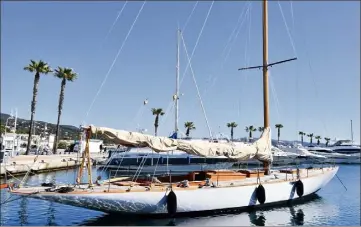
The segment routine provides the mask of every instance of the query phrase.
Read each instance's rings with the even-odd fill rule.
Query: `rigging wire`
[[[245,52],[244,57],[245,67],[249,67],[250,65],[250,57],[248,51],[251,41],[251,23],[252,25],[251,8],[248,15],[248,39],[246,39],[245,48]],[[238,102],[238,117],[240,118],[241,99],[244,97],[244,89],[240,89],[240,94]],[[248,75],[245,70],[242,72],[241,70],[241,73],[244,73],[244,83],[240,83],[246,85],[248,81]]]
[[[105,37],[103,43],[103,45],[106,40],[107,40],[113,29],[118,20],[126,6],[128,2],[129,1],[125,1],[125,2],[122,7],[113,23],[108,31],[108,32]]]
[[[157,162],[152,176],[151,181],[152,182],[156,172],[159,162],[161,154],[159,151],[159,154]]]
[[[117,152],[114,152],[111,156],[106,163],[106,164],[100,172],[99,175],[100,175],[109,168],[109,165],[113,159],[117,156],[118,156]],[[123,154],[124,156],[126,152],[123,152]]]
[[[121,154],[121,160],[115,173],[114,177],[118,176],[117,175],[117,173],[120,167],[125,156],[126,151],[125,153],[124,151],[122,156]]]
[[[196,1],[196,3],[195,3],[193,8],[186,21],[182,29],[183,34],[185,30],[194,12],[199,2],[200,1]]]
[[[160,125],[164,124],[170,112],[173,110],[174,106],[175,105],[171,105],[175,103],[172,101],[170,101],[165,112],[165,114],[160,123]]]
[[[285,25],[288,36],[290,40],[291,45],[294,52],[295,57],[297,57],[297,54],[294,42],[292,36],[290,32],[290,30],[287,23],[283,12],[282,7],[280,3],[280,1],[278,1],[279,8],[283,19],[283,21]]]
[[[183,81],[188,69],[194,54],[199,42],[201,36],[203,32],[205,26],[207,22],[211,11],[213,7],[214,2],[213,0],[210,6],[207,14],[201,29],[199,33],[197,38],[196,43],[191,54],[190,59],[187,64],[185,70],[183,74],[180,82],[179,87],[181,87]],[[183,36],[182,33],[181,35]]]
[[[299,136],[299,104],[298,106],[299,100],[299,70],[297,70],[298,66],[296,63],[296,71],[295,69],[296,79],[295,81],[296,85],[296,133],[296,138],[300,137]],[[292,23],[292,34],[294,38],[295,36],[295,27],[294,14],[293,5],[293,1],[291,0],[290,3],[290,7]]]
[[[319,94],[317,88],[317,84],[315,78],[317,75],[313,73],[313,71],[310,60],[309,59],[308,50],[307,52],[307,47],[305,48],[306,58],[308,59],[308,63],[311,74],[312,81],[314,86],[313,85],[314,89],[317,102],[318,101],[320,101],[319,98]],[[323,125],[325,131],[328,135],[328,131],[325,123],[324,118],[321,117],[321,121]],[[305,44],[306,46],[306,41]]]
[[[94,104],[96,99],[99,95],[101,91],[101,90],[105,83],[116,62],[128,38],[132,31],[134,26],[138,19],[140,15],[143,10],[144,6],[146,3],[146,1],[144,1],[141,7],[138,12],[138,13],[133,22],[125,38],[122,43],[122,44],[117,53],[114,59],[99,88],[86,114],[85,118],[86,120]]]
[[[227,53],[227,54],[224,59],[222,64],[221,67],[223,70],[224,65],[228,58],[231,52],[233,46],[240,32],[246,18],[249,14],[249,11],[251,7],[251,4],[249,4],[247,8],[247,10],[242,21],[240,25],[233,41],[230,45],[230,47]]]
[[[222,57],[228,46],[230,51],[232,48],[233,47],[229,47],[230,42],[232,42],[233,45],[235,41],[235,40],[232,40],[233,35],[237,30],[238,27],[239,29],[237,33],[237,37],[241,28],[244,21],[245,20],[241,21],[241,18],[242,20],[243,16],[250,15],[250,9],[251,11],[250,5],[253,3],[249,2],[249,4],[244,5],[244,7],[238,19],[237,23],[228,40],[220,56],[222,62],[220,66],[222,70],[223,68],[223,66],[227,61],[228,60],[226,56]],[[212,76],[207,80],[212,80],[211,82],[207,83],[202,94],[202,97],[204,97],[215,85],[218,78],[217,74],[216,76]],[[244,15],[245,14],[245,10],[249,11],[248,14]],[[196,105],[196,101],[195,103],[192,105]],[[249,38],[250,40],[250,36],[249,34]],[[234,38],[236,39],[238,37]],[[247,8],[245,7],[248,6]],[[250,33],[250,28],[249,31]]]
[[[194,5],[192,10],[190,14],[189,14],[187,19],[181,31],[184,33],[185,30],[194,13],[194,12],[198,5],[199,1],[197,1]],[[170,101],[168,105],[166,110],[165,115],[162,119],[160,125],[161,125],[166,121],[168,116],[169,110],[171,111],[173,110],[174,106],[173,107],[171,106],[173,102],[174,101]],[[142,116],[143,112],[142,113],[140,116],[137,115],[137,117],[139,117]],[[170,109],[171,107],[172,109]]]
[[[291,0],[290,3],[291,16],[292,20],[292,29],[294,30],[295,27],[294,22],[294,14],[293,5],[293,1]]]
[[[206,113],[201,96],[199,90],[195,77],[193,70],[188,53],[185,43],[183,35],[181,33],[181,38],[183,42],[184,49],[189,62],[189,66],[191,71],[193,80],[195,84],[198,96],[203,112],[207,125],[211,139],[213,140],[213,138],[211,130],[207,117]]]
[[[312,76],[311,76],[315,92],[316,100],[319,101],[319,97],[317,88],[317,84],[315,79],[314,77],[316,76],[313,72],[309,57],[307,47],[305,49],[306,56],[308,63],[309,68]],[[294,44],[293,39],[284,16],[283,12],[282,7],[279,1],[278,0],[279,9],[280,9],[283,20],[286,27],[287,32],[290,39],[293,50],[295,55],[297,56],[296,48]],[[293,5],[291,5],[291,13],[293,25],[294,27],[294,14]],[[328,135],[328,131],[325,123],[322,117],[321,120],[325,131]],[[298,84],[298,77],[297,75],[296,82]],[[298,86],[297,85],[296,91],[297,93],[298,91]],[[305,44],[306,46],[306,43],[304,39]],[[297,113],[299,112],[297,111],[296,111]],[[297,69],[297,71],[296,74],[298,71]],[[298,92],[297,94],[298,97]]]
[[[272,95],[274,99],[276,108],[278,122],[282,121],[281,120],[280,113],[279,108],[280,110],[280,105],[278,97],[276,91],[275,86],[273,82],[273,76],[272,78],[271,74],[269,70],[269,75],[271,91],[273,95]]]
[[[148,99],[145,99],[139,108],[135,116],[131,122],[130,121],[131,125],[137,124],[139,126],[137,127],[141,127],[139,125],[139,121],[141,117],[142,117],[145,110],[146,108],[147,103],[148,105]],[[133,126],[129,126],[130,129]]]
[[[232,32],[229,37],[227,42],[224,48],[223,49],[221,56],[223,56],[225,54],[225,50],[226,50],[228,46],[231,41],[234,34],[239,26],[239,24],[243,16],[244,12],[244,10],[247,8],[244,6],[250,6],[248,5],[252,3],[248,1],[247,0],[247,4],[243,6],[242,10],[239,16],[236,24]]]
[[[141,163],[138,168],[136,173],[135,174],[132,179],[132,181],[136,182],[137,181],[140,174],[149,155],[151,153],[146,153],[148,154],[144,157],[143,158]],[[152,158],[153,160],[153,157]]]

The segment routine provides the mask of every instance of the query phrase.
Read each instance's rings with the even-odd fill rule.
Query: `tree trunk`
[[[249,140],[253,139],[252,138],[252,131],[249,131]]]
[[[278,128],[278,142],[279,144],[280,134],[280,128]]]
[[[64,99],[64,92],[66,84],[66,80],[67,79],[63,78],[61,83],[61,87],[59,99],[58,110],[58,114],[57,123],[55,139],[53,147],[53,153],[56,154],[57,152],[58,143],[59,139],[60,125],[60,121],[62,110],[63,103]]]
[[[231,139],[233,142],[233,127],[231,127]]]
[[[35,75],[34,79],[33,92],[33,96],[31,106],[31,112],[30,127],[28,137],[28,142],[26,151],[26,155],[29,155],[30,151],[31,141],[32,134],[34,121],[35,110],[36,104],[36,99],[38,91],[38,86],[40,78],[40,74],[37,72]]]
[[[318,139],[317,142],[318,147],[320,142]]]
[[[188,127],[186,132],[186,136],[189,137],[190,132],[190,128]]]
[[[301,143],[303,146],[303,135],[301,135]]]
[[[310,144],[312,144],[312,137],[310,137]]]
[[[154,126],[155,126],[155,136],[157,136],[157,131],[159,124],[158,126],[159,119],[159,115],[156,115]]]

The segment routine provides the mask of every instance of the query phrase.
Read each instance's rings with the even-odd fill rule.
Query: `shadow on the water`
[[[262,211],[257,216],[256,212],[250,212],[248,215],[251,223],[257,226],[265,226],[265,223],[266,219]]]
[[[47,222],[47,226],[52,226],[56,225],[55,220],[55,215],[54,202],[49,202],[49,208],[47,212],[47,217],[48,215]]]
[[[304,217],[305,215],[302,209],[296,206],[312,202],[321,202],[323,198],[315,194],[293,201],[291,203],[280,205],[276,205],[259,208],[255,209],[239,210],[234,210],[227,212],[216,212],[208,213],[208,215],[202,215],[192,216],[194,221],[199,218],[204,217],[211,219],[224,216],[231,215],[237,215],[243,213],[248,213],[249,220],[253,225],[260,226],[265,226],[266,221],[267,219],[265,213],[269,211],[285,208],[289,208],[290,214],[290,225],[304,225]],[[154,218],[146,217],[132,216],[121,214],[106,214],[100,217],[87,220],[78,225],[85,226],[109,226],[130,225],[149,226],[153,225],[173,226],[177,225],[177,222],[185,220],[190,217],[182,217],[174,219],[164,218]],[[241,225],[243,223],[238,223]],[[297,211],[294,209],[297,208]]]
[[[302,209],[298,209],[296,212],[293,206],[290,206],[289,209],[290,209],[291,217],[291,224],[292,226],[297,225],[304,225],[304,218],[305,216]]]
[[[22,197],[24,198],[21,198],[20,205],[20,210],[18,211],[19,217],[19,223],[21,226],[28,225],[28,216],[27,212],[28,208],[28,201],[26,197]]]

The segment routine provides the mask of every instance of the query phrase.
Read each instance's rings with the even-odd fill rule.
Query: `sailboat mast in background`
[[[351,122],[351,138],[352,144],[354,142],[353,137],[353,128],[352,119]]]
[[[181,33],[180,29],[177,29],[177,55],[176,75],[176,86],[175,101],[175,132],[178,137],[179,126],[178,124],[179,112],[179,81],[180,63],[180,33]]]

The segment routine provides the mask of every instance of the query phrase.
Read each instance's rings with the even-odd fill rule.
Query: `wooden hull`
[[[120,192],[113,191],[107,192],[98,192],[58,193],[44,193],[30,194],[39,189],[30,189],[23,188],[12,192],[16,194],[25,195],[40,199],[48,200],[64,204],[102,211],[108,213],[112,213],[116,212],[128,214],[143,215],[152,215],[167,214],[167,190],[160,190]],[[253,207],[260,205],[256,197],[255,188],[257,187],[256,178],[247,178],[249,183],[239,186],[235,186],[200,188],[182,188],[172,187],[177,197],[177,213],[183,213],[206,212],[206,211]],[[294,175],[288,174],[287,181],[281,173],[277,176],[284,179],[268,180],[264,177],[262,184],[265,190],[266,200],[263,206],[268,204],[285,202],[299,197],[295,191],[294,182],[297,180]],[[338,172],[338,167],[327,168],[310,170],[310,177],[301,177],[304,187],[304,196],[310,195],[316,192],[326,185],[334,176]]]

